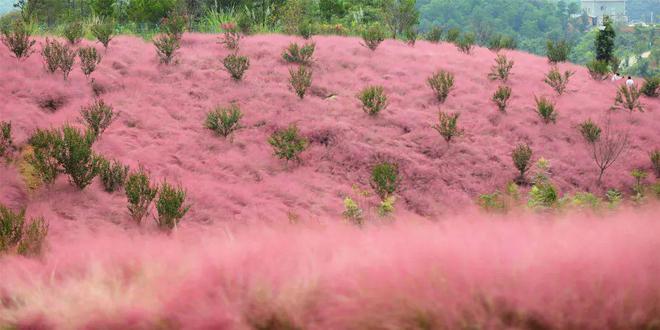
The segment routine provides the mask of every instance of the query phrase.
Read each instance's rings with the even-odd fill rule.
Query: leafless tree
[[[602,133],[594,142],[588,142],[592,150],[592,157],[599,170],[599,175],[597,181],[598,185],[600,185],[602,181],[602,176],[607,169],[616,162],[619,157],[629,148],[629,135],[627,131],[623,131],[615,130],[612,126],[611,120],[608,115]]]

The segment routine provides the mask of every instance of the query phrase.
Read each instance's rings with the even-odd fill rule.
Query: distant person
[[[618,72],[614,74],[611,80],[613,82],[615,82],[622,79],[622,77],[620,76]]]
[[[632,76],[628,76],[628,78],[626,82],[627,87],[632,87],[634,84],[634,82],[632,78],[630,77]]]

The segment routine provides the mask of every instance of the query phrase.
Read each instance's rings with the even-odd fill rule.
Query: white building
[[[604,16],[608,16],[616,22],[622,22],[624,23],[628,21],[626,14],[626,0],[582,0],[581,5],[582,11],[586,12],[587,15],[593,19],[594,23],[601,24]]]

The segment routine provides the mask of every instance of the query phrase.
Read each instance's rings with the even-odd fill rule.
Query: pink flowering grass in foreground
[[[0,325],[21,328],[87,328],[292,329],[474,329],[651,329],[660,325],[660,250],[658,208],[596,216],[574,213],[558,217],[514,216],[507,218],[479,215],[447,218],[439,222],[409,222],[399,218],[393,224],[368,226],[363,230],[345,224],[216,226],[183,228],[172,235],[80,233],[76,238],[56,242],[41,261],[9,257],[0,258]]]

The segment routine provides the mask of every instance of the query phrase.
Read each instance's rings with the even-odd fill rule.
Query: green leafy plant
[[[463,130],[459,128],[457,124],[459,116],[459,113],[450,114],[440,111],[438,114],[438,123],[432,126],[444,139],[449,144],[453,138],[459,136],[463,134]]]
[[[225,138],[241,127],[239,122],[243,115],[238,105],[232,104],[229,108],[217,107],[212,111],[208,113],[206,118],[205,127],[211,130],[216,134]]]
[[[84,34],[82,22],[79,21],[70,22],[65,24],[63,32],[64,36],[70,44],[74,45],[80,42]]]
[[[189,211],[190,207],[189,205],[185,205],[186,193],[183,188],[174,186],[165,181],[160,186],[156,207],[159,216],[156,218],[156,222],[159,228],[163,230],[174,230],[185,214]]]
[[[419,32],[416,28],[408,28],[404,33],[404,37],[406,41],[407,44],[413,47],[417,41]]]
[[[613,22],[611,18],[606,15],[602,17],[602,26],[599,30],[595,40],[595,45],[596,59],[600,61],[609,62],[613,60],[614,56],[615,40],[616,34],[613,26]]]
[[[487,45],[489,49],[493,51],[498,52],[502,49],[514,49],[518,46],[514,38],[510,36],[496,34],[489,39]]]
[[[139,225],[144,217],[148,214],[150,205],[158,191],[157,187],[151,185],[149,176],[141,166],[137,171],[128,175],[125,185],[125,191],[128,202],[128,209],[131,216],[135,222]]]
[[[623,197],[622,193],[615,189],[608,189],[606,193],[606,198],[608,202],[610,208],[615,208],[620,204],[623,199]]]
[[[512,158],[514,165],[519,172],[519,175],[516,180],[518,183],[522,183],[526,182],[525,177],[526,172],[530,169],[531,165],[531,159],[533,154],[532,150],[529,145],[522,143],[524,144],[518,144],[514,149],[512,153]]]
[[[10,249],[13,248],[21,241],[22,237],[25,220],[25,210],[22,210],[16,213],[0,203],[0,253],[6,252]]]
[[[274,155],[281,159],[285,159],[287,162],[293,160],[300,161],[299,155],[308,147],[308,140],[301,135],[296,125],[290,125],[288,128],[275,131],[270,137],[268,141],[274,150]]]
[[[231,54],[223,59],[223,64],[226,69],[230,74],[233,79],[237,81],[242,79],[246,70],[249,68],[250,63],[248,57],[235,54]]]
[[[551,183],[547,182],[539,183],[533,185],[529,193],[528,205],[530,208],[541,209],[552,208],[557,206],[559,201],[559,194],[556,187],[554,187]]]
[[[0,157],[4,157],[13,148],[12,131],[11,133],[12,128],[11,123],[12,122],[0,121]]]
[[[377,24],[374,24],[363,30],[361,35],[364,43],[362,45],[368,48],[373,51],[377,49],[381,42],[385,40],[385,34],[381,26]]]
[[[225,23],[221,25],[223,32],[223,36],[219,43],[224,45],[226,49],[233,51],[238,51],[240,44],[241,35],[235,23]]]
[[[429,42],[437,43],[441,41],[442,40],[443,32],[444,32],[442,28],[442,27],[437,26],[433,26],[426,35],[426,40],[431,41]]]
[[[601,81],[606,79],[609,75],[610,71],[608,63],[609,62],[597,60],[594,59],[586,64],[586,66],[592,79]]]
[[[117,114],[114,112],[113,107],[107,104],[102,99],[98,99],[86,107],[82,107],[80,113],[83,121],[94,138],[97,139],[110,125],[116,118]]]
[[[394,212],[394,204],[396,200],[397,199],[393,196],[388,196],[388,197],[381,201],[379,205],[377,210],[379,215],[383,217],[388,215]]]
[[[446,100],[450,92],[454,86],[454,76],[453,74],[443,70],[440,70],[427,79],[427,82],[431,88],[434,92],[438,101],[442,103]]]
[[[153,42],[155,47],[156,47],[156,51],[161,63],[170,64],[174,58],[175,54],[180,47],[180,38],[173,34],[161,34],[155,38]]]
[[[555,123],[556,121],[557,114],[554,103],[548,99],[543,96],[539,98],[535,97],[536,107],[536,111],[538,115],[542,118],[545,123]]]
[[[550,63],[557,64],[555,63],[563,62],[567,61],[570,51],[570,47],[569,43],[564,40],[554,41],[549,39],[546,44],[546,55]]]
[[[35,170],[39,179],[46,184],[53,183],[60,171],[58,162],[56,158],[57,150],[60,138],[59,132],[55,130],[51,129],[46,130],[42,129],[38,129],[30,138],[28,142],[32,148],[32,152],[28,154],[27,161]]]
[[[511,70],[514,65],[514,61],[507,58],[506,55],[498,54],[496,60],[496,64],[491,67],[491,71],[488,76],[492,80],[496,80],[498,79],[504,82],[507,81]]]
[[[649,156],[653,170],[655,174],[656,178],[660,178],[660,149],[656,149],[649,153]]]
[[[629,87],[626,85],[621,85],[617,90],[615,101],[613,108],[616,109],[623,109],[628,110],[632,112],[635,110],[642,112],[644,111],[640,98],[641,94],[639,90],[635,84]]]
[[[507,205],[502,196],[499,192],[495,192],[490,194],[484,194],[480,195],[477,201],[478,205],[484,210],[488,212],[500,212],[504,213],[507,209]]]
[[[349,197],[345,197],[343,201],[344,207],[345,209],[342,215],[352,223],[356,225],[361,226],[364,222],[363,211],[360,207],[356,201]]]
[[[456,41],[455,42],[458,49],[462,52],[466,54],[470,54],[475,44],[475,41],[476,37],[473,33],[469,32],[471,33],[466,33],[460,38]]]
[[[56,152],[55,157],[62,168],[64,173],[68,175],[70,182],[81,190],[90,184],[94,177],[98,176],[101,158],[92,152],[92,145],[95,139],[94,133],[90,131],[82,132],[78,129],[67,124],[62,128],[60,137],[56,143]]]
[[[312,79],[312,70],[305,66],[300,65],[297,70],[289,69],[290,78],[289,81],[291,85],[300,99],[303,99],[305,95],[308,88],[311,87]]]
[[[77,54],[75,50],[65,45],[63,45],[60,52],[59,67],[63,74],[64,80],[67,80],[70,73],[73,69],[73,66],[75,62],[76,54]]]
[[[14,212],[0,203],[0,254],[14,251],[24,256],[39,256],[43,250],[48,230],[48,225],[43,218],[33,218],[28,223],[25,219],[25,209],[18,212]]]
[[[634,169],[631,173],[635,181],[633,186],[632,188],[634,193],[637,200],[641,200],[644,196],[644,186],[643,182],[646,177],[647,177],[647,173],[642,169]]]
[[[313,60],[312,58],[315,48],[315,43],[307,43],[300,47],[297,43],[292,43],[282,52],[282,58],[287,62],[292,63],[296,63],[302,65],[307,65],[311,64]]]
[[[386,95],[382,86],[369,86],[364,89],[358,94],[358,98],[361,102],[365,112],[372,116],[377,115],[381,111],[385,109],[388,105],[388,99]]]
[[[95,71],[97,65],[101,62],[102,56],[97,52],[96,48],[89,46],[91,47],[83,47],[79,48],[78,53],[79,59],[80,57],[81,68],[83,72],[87,78]]]
[[[99,175],[104,188],[106,192],[113,192],[119,189],[125,184],[127,176],[129,171],[129,167],[124,165],[120,161],[115,160],[111,163],[107,160],[105,158],[101,158],[99,165]]]
[[[91,28],[91,32],[98,41],[102,43],[105,49],[107,49],[111,40],[113,39],[115,30],[115,25],[113,21],[109,20],[105,20],[93,25]]]
[[[570,78],[574,75],[574,72],[568,70],[562,75],[557,66],[553,66],[549,72],[545,75],[544,82],[554,89],[558,94],[558,95],[562,95],[566,89]]]
[[[376,194],[380,197],[381,201],[385,200],[389,197],[398,189],[399,183],[399,169],[397,164],[388,162],[382,162],[373,166],[371,173],[371,179],[370,183]]]
[[[649,97],[656,97],[660,96],[660,76],[655,76],[657,77],[646,78],[644,83],[640,91],[645,95]]]
[[[452,43],[456,42],[460,37],[460,36],[461,33],[459,29],[455,28],[450,28],[447,32],[446,37],[446,41]]]
[[[602,129],[595,123],[590,119],[589,119],[579,124],[579,130],[584,139],[590,144],[594,144],[600,137]]]
[[[19,60],[27,58],[34,52],[33,47],[36,41],[31,39],[29,29],[23,21],[17,19],[8,27],[4,27],[1,31],[0,40],[14,55]]]
[[[512,91],[511,87],[504,85],[500,85],[492,97],[492,101],[497,105],[499,110],[502,112],[506,112],[507,105],[509,100],[511,96]]]
[[[61,52],[62,54],[63,45],[59,43],[56,39],[52,39],[46,38],[45,43],[42,47],[41,54],[44,62],[44,66],[48,72],[54,73],[60,68]]]
[[[37,218],[33,218],[24,228],[22,238],[17,247],[17,252],[21,255],[29,257],[35,257],[41,255],[45,247],[46,239],[48,233],[49,225],[42,216]]]

